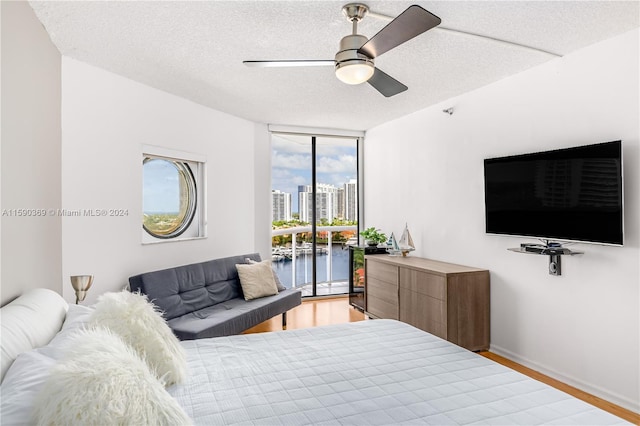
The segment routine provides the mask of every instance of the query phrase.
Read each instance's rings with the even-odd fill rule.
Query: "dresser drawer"
[[[407,290],[441,300],[446,300],[446,282],[445,277],[438,275],[406,268],[401,268],[399,273],[400,277],[400,287]]]
[[[387,300],[381,299],[375,296],[367,295],[367,313],[379,318],[388,319],[392,319],[399,320],[398,307],[397,303],[391,303]]]
[[[399,299],[399,319],[416,327],[441,337],[446,338],[447,309],[445,301],[441,300],[419,293],[410,291],[402,290]]]
[[[380,262],[378,262],[367,259],[365,268],[367,277],[372,276],[381,281],[386,282],[390,284],[397,285],[398,283],[398,267]]]
[[[376,277],[371,276],[367,275],[366,288],[366,293],[367,297],[372,296],[387,301],[392,304],[397,305],[398,301],[398,289],[397,285],[391,284],[380,280]]]

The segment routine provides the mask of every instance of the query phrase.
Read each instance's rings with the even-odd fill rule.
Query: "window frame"
[[[271,156],[273,156],[273,137],[277,135],[290,135],[310,139],[311,176],[312,181],[309,186],[313,189],[309,198],[312,205],[311,210],[313,218],[310,222],[312,238],[312,250],[316,250],[318,233],[317,228],[317,196],[318,184],[317,179],[318,139],[334,138],[351,140],[355,141],[356,155],[356,174],[357,178],[356,195],[358,207],[356,233],[360,240],[359,232],[362,228],[364,221],[364,158],[363,133],[346,131],[342,132],[324,131],[310,132],[303,128],[269,125]],[[326,295],[319,295],[317,289],[317,263],[314,257],[311,266],[311,282],[312,286],[311,295],[302,295],[305,299],[321,297],[326,297]],[[270,208],[271,216],[273,211],[273,199],[270,198],[271,202]],[[270,191],[274,191],[273,180],[271,179]],[[271,161],[271,175],[273,175],[273,165]],[[343,293],[330,293],[330,296]],[[349,295],[348,291],[342,295]],[[300,204],[298,207],[300,215]]]
[[[157,156],[145,156],[143,159],[143,170],[147,163],[154,161],[163,161],[174,166],[176,171],[184,181],[186,188],[188,200],[184,213],[184,216],[178,225],[174,227],[169,232],[157,232],[147,227],[143,219],[143,228],[147,233],[156,238],[163,239],[170,239],[177,238],[186,231],[192,222],[197,210],[198,202],[197,189],[198,185],[197,183],[189,162],[156,157]],[[182,209],[179,213],[183,213]]]
[[[181,165],[189,173],[193,187],[189,189],[194,199],[189,201],[193,208],[192,214],[188,215],[182,225],[175,231],[168,235],[154,234],[145,227],[143,219],[140,227],[142,244],[153,244],[206,238],[206,201],[205,197],[206,191],[205,187],[206,179],[206,158],[202,155],[147,145],[143,145],[141,155],[141,192],[140,217],[144,219],[144,164],[148,161],[155,159],[164,160],[174,163],[180,174]]]

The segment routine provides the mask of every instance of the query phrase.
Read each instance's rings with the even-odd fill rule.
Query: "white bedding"
[[[548,386],[441,339],[400,322],[388,320],[375,320],[348,324],[282,332],[235,336],[182,342],[188,353],[189,377],[185,383],[168,389],[197,425],[230,424],[439,424],[506,424],[510,425],[561,424],[595,425],[626,424],[623,420]]]
[[[159,390],[174,397],[195,425],[270,424],[386,424],[492,424],[564,424],[594,425],[629,424],[620,419],[570,396],[439,338],[402,323],[389,320],[375,320],[356,323],[281,332],[224,337],[181,342],[187,353],[188,377],[184,383]],[[33,414],[40,401],[48,401],[44,382],[56,381],[51,369],[63,361],[76,335],[88,325],[94,309],[75,305],[69,306],[60,331],[61,317],[58,309],[37,309],[43,297],[66,312],[67,306],[60,296],[49,292],[38,292],[38,298],[28,294],[11,303],[21,308],[2,307],[2,347],[9,366],[0,388],[0,424],[5,425],[34,424]],[[101,408],[118,406],[129,402],[125,395],[113,399],[91,400]],[[65,402],[59,407],[75,419],[75,412],[85,412]],[[14,342],[36,342],[17,356],[11,355],[20,347]],[[27,323],[10,329],[9,337],[4,333],[6,325],[17,321]],[[48,344],[42,346],[34,338],[45,334]],[[100,418],[100,424],[116,423],[116,418]],[[22,306],[39,314],[24,315]],[[147,401],[147,408],[157,408],[161,405]],[[142,380],[133,384],[133,390],[147,382]],[[86,391],[95,391],[91,380]]]

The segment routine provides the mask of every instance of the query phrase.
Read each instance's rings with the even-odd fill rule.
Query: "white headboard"
[[[63,324],[68,308],[67,302],[58,294],[51,290],[42,288],[30,290],[0,309],[1,337],[1,371],[0,382],[15,359],[20,353],[45,345],[51,341]]]

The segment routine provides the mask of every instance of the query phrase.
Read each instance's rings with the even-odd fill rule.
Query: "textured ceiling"
[[[31,1],[31,5],[62,54],[230,114],[263,123],[359,130],[364,130],[485,85],[555,58],[550,54],[436,28],[377,58],[376,66],[408,86],[408,91],[387,99],[367,84],[348,86],[337,80],[331,67],[294,68],[250,68],[243,65],[242,60],[291,59],[333,59],[341,38],[351,33],[351,25],[341,13],[345,1],[195,1],[157,2],[135,1]],[[589,1],[415,1],[364,1],[374,13],[395,16],[412,4],[418,4],[441,18],[443,27],[523,44],[561,55],[639,27],[639,2]],[[388,22],[368,16],[360,24],[358,33],[371,37]]]

